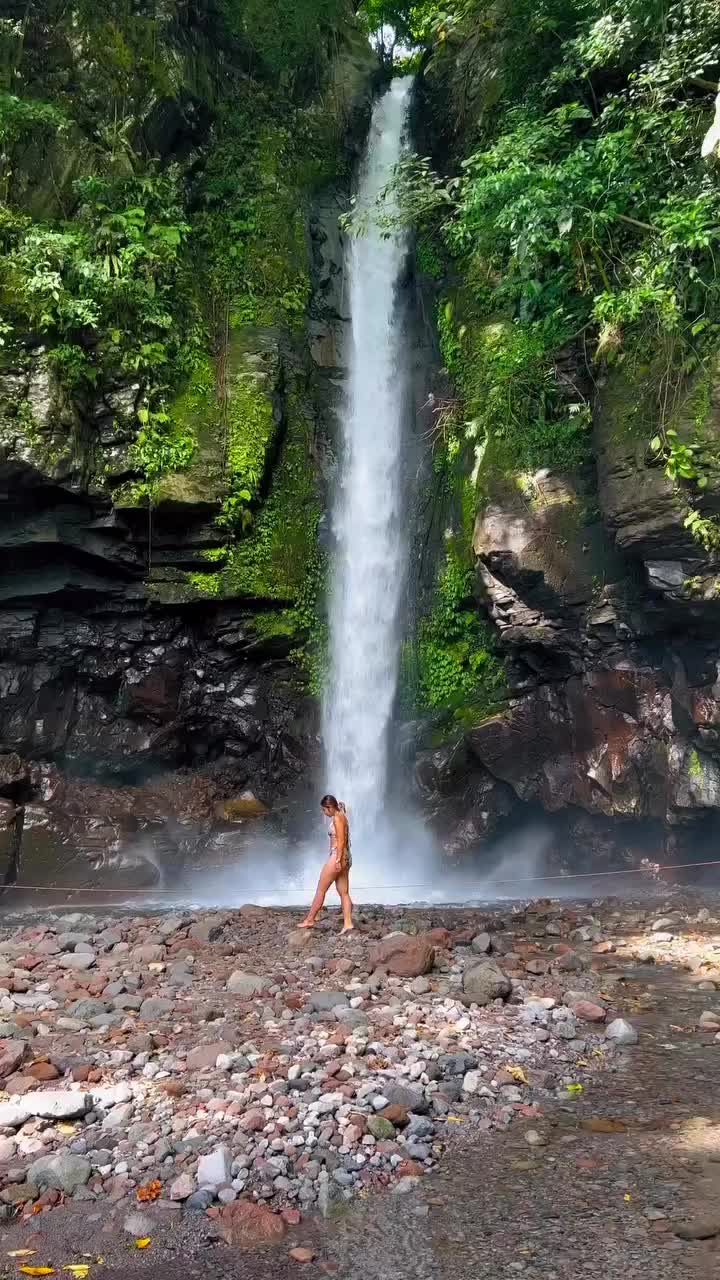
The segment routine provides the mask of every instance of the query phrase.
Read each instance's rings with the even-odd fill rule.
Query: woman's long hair
[[[322,797],[320,804],[322,808],[327,808],[336,809],[346,815],[347,815],[347,811],[345,803],[337,800],[335,796],[330,794],[327,794]]]

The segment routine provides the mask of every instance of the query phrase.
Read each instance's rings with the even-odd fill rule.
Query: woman
[[[353,930],[352,913],[352,904],[349,893],[349,873],[352,862],[348,821],[344,804],[338,802],[334,796],[328,794],[321,799],[321,809],[325,816],[331,820],[330,833],[330,855],[321,872],[315,896],[307,916],[299,927],[308,929],[314,927],[316,919],[323,907],[326,893],[334,882],[341,900],[343,919],[342,935]]]

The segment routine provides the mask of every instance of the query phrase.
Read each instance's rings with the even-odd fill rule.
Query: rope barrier
[[[640,867],[579,873],[559,873],[541,876],[497,879],[487,884],[485,890],[496,888],[501,885],[544,884],[553,881],[592,880],[604,877],[656,874],[661,871],[675,871],[720,866],[720,859],[680,864],[651,864]],[[179,895],[183,890],[176,888],[172,889],[148,887],[132,888],[104,888],[100,886],[70,887],[13,883],[0,887],[0,893],[8,891],[29,892],[46,892],[66,894],[91,893],[118,894]],[[375,884],[354,886],[355,891],[429,889],[434,890],[438,889],[437,883],[420,882],[398,885]],[[232,892],[261,895],[292,894],[307,896],[308,890],[289,888],[261,888],[240,886]],[[470,894],[472,890],[464,889],[463,893]]]

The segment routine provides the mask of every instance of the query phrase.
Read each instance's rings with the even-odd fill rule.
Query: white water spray
[[[396,691],[399,661],[399,607],[403,586],[406,552],[402,504],[402,460],[406,395],[405,347],[397,304],[397,287],[408,239],[401,232],[384,239],[376,223],[379,200],[407,146],[404,137],[412,78],[397,79],[375,105],[365,157],[359,176],[356,208],[369,214],[367,232],[350,238],[346,256],[352,329],[352,349],[341,468],[334,513],[334,527],[337,543],[330,611],[331,672],[324,710],[328,789],[348,803],[353,819],[353,835],[365,842],[376,836],[382,824],[388,777],[388,732]],[[385,212],[392,213],[392,196],[385,196]]]

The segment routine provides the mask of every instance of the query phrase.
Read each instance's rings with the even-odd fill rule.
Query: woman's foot
[[[302,929],[311,929],[315,927],[315,922],[311,920],[306,920],[300,923],[298,927]]]
[[[341,936],[350,933],[354,931],[354,925],[349,925],[343,927],[341,931]]]

